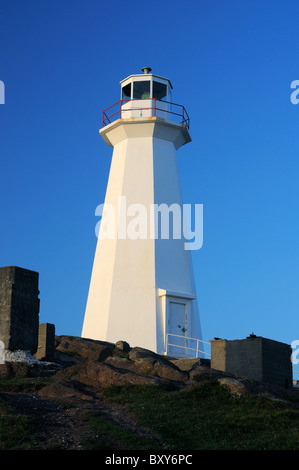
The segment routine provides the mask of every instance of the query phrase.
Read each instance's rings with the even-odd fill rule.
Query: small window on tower
[[[167,96],[167,88],[166,84],[154,81],[153,84],[153,98],[155,98],[159,100],[165,99]]]
[[[133,98],[136,99],[145,99],[150,98],[150,81],[135,81],[133,87]]]
[[[129,83],[129,84],[123,87],[122,90],[122,100],[123,100],[127,101],[131,99],[131,83]]]

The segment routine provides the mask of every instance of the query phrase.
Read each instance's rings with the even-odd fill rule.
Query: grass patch
[[[9,378],[2,378],[0,381],[0,391],[22,392],[24,393],[28,392],[37,391],[41,389],[51,381],[51,378],[47,377],[36,378],[30,377],[17,376]]]
[[[87,418],[93,432],[92,436],[85,438],[81,443],[84,450],[124,450],[128,449],[133,450],[159,450],[160,446],[154,441],[148,438],[138,436],[136,432],[112,422],[104,417],[90,413]]]
[[[32,436],[35,428],[34,426],[34,422],[31,418],[24,416],[18,416],[14,415],[14,410],[0,397],[0,450],[30,450],[34,448]]]
[[[206,380],[186,391],[171,391],[163,387],[158,387],[154,385],[144,386],[130,386],[112,387],[104,391],[105,396],[113,402],[126,403],[129,407],[130,411],[138,417],[140,424],[147,427],[162,437],[171,450],[230,450],[234,449],[277,450],[299,450],[299,411],[284,402],[272,401],[255,396],[236,398],[217,382],[212,380]]]

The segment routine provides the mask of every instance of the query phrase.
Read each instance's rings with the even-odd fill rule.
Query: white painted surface
[[[184,239],[172,239],[166,240],[150,238],[149,231],[147,239],[99,239],[97,244],[82,332],[83,337],[114,342],[125,339],[131,346],[140,346],[162,354],[165,354],[165,335],[167,331],[170,311],[167,307],[171,296],[181,296],[179,301],[184,303],[188,311],[188,320],[186,324],[186,335],[201,339],[201,333],[190,252],[184,249]],[[182,198],[178,172],[176,149],[191,140],[187,128],[157,119],[144,119],[119,120],[102,129],[100,133],[107,144],[114,147],[105,203],[110,204],[117,210],[120,196],[125,196],[127,206],[136,203],[144,205],[150,214],[150,204],[177,203],[182,204]],[[100,232],[104,229],[101,223]]]
[[[175,123],[175,116],[168,112],[170,110],[170,106],[167,102],[160,100],[156,100],[149,98],[140,100],[137,99],[128,101],[123,103],[121,107],[121,118],[124,119],[138,118],[158,117],[163,119],[170,120],[172,117]]]

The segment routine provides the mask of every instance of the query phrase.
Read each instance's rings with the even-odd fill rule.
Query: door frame
[[[175,334],[169,332],[169,328],[168,324],[170,312],[170,302],[185,305],[185,319],[186,337],[190,336],[187,332],[191,330],[192,320],[192,300],[197,299],[195,294],[170,291],[163,289],[158,289],[158,294],[161,300],[162,315],[163,319],[164,337],[164,349],[166,355],[166,344],[167,334]],[[187,347],[186,340],[184,342],[184,346]],[[178,347],[178,350],[183,349]]]

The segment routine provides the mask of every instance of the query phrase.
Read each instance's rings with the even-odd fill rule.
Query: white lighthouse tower
[[[182,232],[180,237],[177,217],[183,214],[183,204],[177,162],[177,150],[183,145],[191,141],[189,133],[189,120],[185,107],[172,103],[172,85],[168,79],[152,74],[150,68],[145,67],[142,74],[132,75],[121,81],[121,100],[103,112],[103,123],[100,134],[108,146],[113,147],[113,154],[92,272],[82,332],[82,337],[113,342],[120,340],[127,341],[132,347],[139,346],[161,354],[167,354],[178,357],[193,357],[198,355],[199,342],[202,338],[190,252],[187,248]]]

